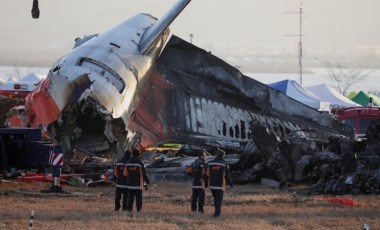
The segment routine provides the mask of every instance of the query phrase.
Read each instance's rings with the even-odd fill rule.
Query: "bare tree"
[[[333,83],[335,88],[343,95],[345,96],[348,94],[348,90],[355,84],[363,80],[369,76],[373,71],[368,70],[368,71],[363,70],[365,69],[355,68],[347,68],[339,64],[332,64],[332,63],[328,61],[324,61],[323,63],[327,69],[329,76],[328,76]]]

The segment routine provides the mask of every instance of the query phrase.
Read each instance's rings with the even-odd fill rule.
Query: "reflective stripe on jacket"
[[[127,183],[128,189],[138,189],[142,190],[144,185],[144,180],[148,185],[150,182],[144,165],[141,161],[137,156],[132,156],[130,160],[126,163],[123,174],[128,177],[127,178]]]
[[[190,165],[192,173],[193,179],[193,184],[192,188],[194,188],[205,189],[207,181],[207,177],[206,173],[207,169],[207,165],[206,163],[203,159],[199,158],[198,158]]]
[[[116,176],[116,187],[125,188],[127,188],[127,178],[123,173],[125,166],[129,159],[129,157],[124,157],[117,161],[117,162],[115,166],[114,173],[115,178]]]

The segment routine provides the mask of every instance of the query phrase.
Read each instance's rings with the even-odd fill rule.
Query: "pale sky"
[[[0,65],[34,65],[48,67],[52,65],[56,59],[70,50],[76,37],[102,32],[138,13],[148,13],[160,18],[177,0],[39,0],[41,13],[39,19],[31,19],[32,0],[0,0]],[[194,34],[193,43],[197,46],[209,51],[221,58],[239,65],[239,59],[248,62],[254,62],[262,57],[275,56],[284,56],[297,57],[298,37],[285,35],[297,35],[299,31],[299,13],[300,0],[192,0],[170,27],[172,33],[186,40],[190,40],[190,34]],[[302,21],[304,58],[311,60],[321,60],[327,57],[338,57],[343,56],[370,63],[379,64],[380,54],[380,0],[302,0],[304,14]]]

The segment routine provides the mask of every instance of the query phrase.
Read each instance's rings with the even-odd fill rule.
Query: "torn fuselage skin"
[[[53,135],[59,142],[64,143],[65,148],[70,152],[74,148],[78,148],[89,153],[104,156],[110,158],[114,157],[113,153],[122,153],[123,149],[121,147],[127,144],[127,132],[123,121],[121,118],[115,119],[103,108],[94,101],[89,98],[82,100],[77,103],[66,106],[62,112],[58,120],[50,125],[49,128]],[[102,148],[98,147],[103,144]]]
[[[274,132],[280,138],[285,137],[290,133],[298,130],[305,132],[308,138],[327,140],[330,135],[342,135],[353,136],[353,130],[348,130],[331,116],[318,111],[288,97],[279,91],[271,89],[266,85],[245,76],[228,64],[207,52],[177,37],[172,36],[159,58],[157,71],[153,72],[141,93],[141,99],[136,108],[134,115],[130,119],[128,128],[132,130],[141,130],[143,146],[150,146],[157,143],[173,140],[182,143],[204,145],[215,145],[241,151],[249,141],[248,133],[256,131],[252,127],[252,123],[258,123],[270,132]]]

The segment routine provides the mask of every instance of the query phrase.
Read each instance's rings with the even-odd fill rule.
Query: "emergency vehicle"
[[[380,119],[380,107],[366,106],[368,107],[350,107],[342,109],[338,111],[338,116],[343,122],[343,123],[348,125],[354,128],[355,132],[355,136],[359,139],[366,139],[366,134],[367,130],[371,123],[371,122],[375,122],[376,120]]]
[[[25,98],[27,94],[29,94],[35,88],[36,82],[28,81],[9,81],[3,84],[0,84],[0,94],[9,97],[20,97]]]

